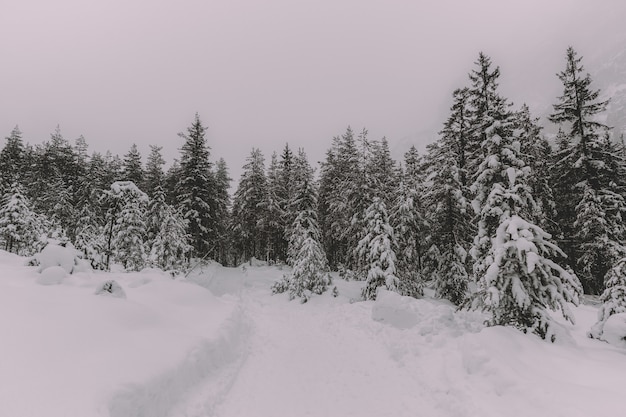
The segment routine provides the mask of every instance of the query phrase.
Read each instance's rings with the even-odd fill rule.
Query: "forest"
[[[508,325],[554,340],[552,310],[560,311],[567,320],[573,320],[568,303],[578,304],[584,294],[601,296],[600,319],[589,336],[601,337],[603,324],[611,314],[626,312],[626,229],[622,218],[626,213],[626,149],[622,139],[601,121],[607,102],[601,101],[575,50],[566,50],[564,68],[554,80],[563,86],[562,95],[554,99],[550,122],[558,126],[558,135],[548,138],[526,104],[517,108],[498,91],[499,68],[481,52],[469,73],[467,85],[452,92],[452,106],[436,140],[420,155],[414,146],[407,150],[402,161],[393,160],[387,139],[370,139],[367,130],[347,130],[334,138],[319,167],[311,166],[304,149],[293,149],[287,144],[266,160],[260,149],[251,149],[234,194],[229,191],[231,180],[225,160],[212,161],[204,123],[198,114],[181,136],[180,156],[166,169],[161,147],[153,144],[145,164],[136,144],[122,157],[109,153],[88,152],[87,139],[80,137],[70,144],[58,128],[44,144],[25,144],[18,126],[10,133],[0,154],[0,242],[4,250],[27,256],[39,252],[50,238],[74,247],[97,269],[108,270],[117,263],[130,272],[153,266],[168,271],[183,271],[199,260],[214,260],[224,265],[238,265],[253,258],[290,265],[292,271],[274,284],[273,290],[304,301],[333,287],[329,271],[338,271],[343,279],[365,281],[362,299],[375,299],[379,287],[418,298],[426,286],[459,307],[489,312],[489,325]]]

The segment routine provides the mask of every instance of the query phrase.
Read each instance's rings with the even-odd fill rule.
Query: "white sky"
[[[30,143],[45,141],[58,123],[65,137],[72,141],[82,133],[93,150],[124,154],[135,141],[146,158],[149,144],[162,145],[167,160],[177,157],[182,141],[176,135],[191,123],[196,110],[209,128],[209,142],[214,160],[224,156],[235,179],[252,146],[261,147],[268,160],[272,150],[281,150],[287,140],[293,148],[304,146],[313,162],[321,160],[334,135],[341,134],[349,123],[356,131],[366,126],[375,139],[386,135],[399,154],[412,143],[421,147],[434,139],[447,114],[452,90],[467,84],[466,76],[481,49],[502,69],[501,88],[517,105],[527,101],[536,112],[561,91],[555,73],[563,68],[565,48],[571,44],[586,58],[598,54],[605,44],[613,45],[625,34],[626,1],[620,0],[437,0],[314,0],[0,0],[0,137],[5,137],[17,123]]]

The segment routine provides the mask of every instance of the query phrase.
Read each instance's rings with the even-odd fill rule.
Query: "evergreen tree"
[[[277,154],[273,152],[267,176],[267,188],[266,199],[261,204],[265,212],[265,216],[260,220],[261,224],[261,229],[263,229],[267,239],[266,246],[269,259],[275,261],[281,259],[286,260],[286,243],[285,239],[286,233],[286,229],[284,226],[284,221],[286,217],[286,201],[282,200],[284,196],[282,178]]]
[[[21,175],[23,174],[24,160],[24,146],[22,138],[22,133],[17,125],[11,132],[10,136],[6,137],[6,143],[0,154],[0,192],[4,193],[9,191],[14,182],[22,181]]]
[[[105,231],[106,235],[106,252],[107,258],[106,262],[107,270],[110,266],[111,255],[115,261],[120,263],[129,271],[139,271],[146,265],[146,225],[144,221],[146,214],[145,207],[148,201],[148,196],[131,181],[115,181],[104,195],[104,202],[108,205],[107,220]]]
[[[525,331],[530,331],[542,337],[554,341],[555,336],[552,319],[546,309],[560,310],[566,319],[573,322],[573,317],[566,304],[570,302],[578,304],[579,280],[550,259],[563,255],[559,248],[549,240],[550,236],[539,227],[526,220],[537,208],[526,180],[532,172],[519,157],[520,142],[513,136],[511,119],[501,114],[485,132],[486,139],[483,143],[484,160],[479,167],[479,174],[472,187],[476,197],[473,204],[479,217],[478,231],[471,253],[475,260],[474,272],[478,282],[478,292],[474,294],[472,306],[488,311],[491,317],[487,322],[491,325],[510,325]]]
[[[537,204],[537,210],[533,215],[533,221],[547,231],[554,235],[558,234],[559,230],[555,221],[556,217],[554,194],[551,184],[550,171],[553,157],[551,145],[541,134],[541,128],[538,124],[538,118],[532,118],[528,107],[525,103],[519,112],[515,113],[515,126],[517,131],[521,154],[533,173],[528,179],[528,183],[532,190],[532,194]]]
[[[417,189],[406,187],[402,181],[395,194],[397,195],[390,218],[391,224],[397,237],[397,275],[399,279],[399,289],[402,294],[410,296],[417,296],[422,295],[423,280],[421,274],[421,246],[422,236],[421,236],[423,220],[421,214],[417,209],[417,199],[418,201]]]
[[[593,326],[588,334],[589,337],[600,339],[602,338],[605,323],[612,314],[626,313],[626,258],[622,258],[610,269],[605,278],[605,289],[600,298],[603,304],[598,311],[598,321]]]
[[[234,196],[232,215],[232,227],[236,248],[240,259],[246,259],[253,257],[261,259],[266,256],[266,238],[260,222],[265,216],[265,210],[262,203],[266,201],[267,183],[265,174],[264,157],[260,150],[255,148],[247,159],[239,183],[238,188]]]
[[[598,121],[597,116],[606,109],[607,101],[598,101],[599,91],[591,89],[591,78],[589,74],[584,75],[584,69],[575,51],[570,46],[566,54],[566,69],[557,75],[565,88],[549,119],[555,123],[571,125],[568,135],[561,132],[553,175],[557,195],[556,204],[564,249],[572,261],[572,265],[581,279],[586,293],[599,294],[602,290],[604,276],[621,257],[621,250],[612,250],[622,245],[626,236],[621,220],[626,208],[624,200],[626,165],[616,146],[608,138],[608,127]],[[584,225],[601,225],[607,223],[601,230],[593,231]],[[584,264],[583,259],[590,262]]]
[[[75,248],[81,252],[83,259],[89,260],[94,269],[106,269],[106,241],[104,232],[104,226],[90,204],[84,204],[78,215],[78,223],[76,229],[76,235],[74,241]]]
[[[181,214],[177,212],[174,208],[166,203],[164,193],[158,186],[155,193],[155,199],[159,199],[159,204],[150,206],[149,219],[159,218],[158,229],[149,243],[150,247],[149,261],[153,265],[166,271],[172,271],[181,270],[186,264],[186,255],[190,252],[192,248],[189,242],[189,237],[186,232],[187,225],[185,220]],[[156,222],[152,221],[153,227]]]
[[[216,260],[224,264],[230,263],[229,251],[232,238],[230,235],[230,208],[231,204],[229,190],[231,180],[225,160],[222,157],[217,163],[215,176],[216,184],[215,198],[216,204],[216,241],[217,245],[216,252]]]
[[[396,246],[393,229],[389,224],[388,216],[384,202],[377,197],[365,212],[365,219],[367,226],[367,233],[359,242],[356,250],[360,258],[362,271],[366,274],[366,281],[361,296],[366,300],[376,300],[377,289],[382,286],[391,291],[397,291],[399,282],[396,273],[396,256],[393,248]]]
[[[21,186],[15,182],[8,192],[4,196],[2,204],[0,208],[0,236],[4,243],[4,250],[22,255],[31,255],[35,253],[41,236],[44,232],[44,227],[45,223],[44,219],[33,211],[29,199],[25,196]]]
[[[146,225],[144,220],[146,212],[145,207],[148,201],[147,195],[137,188],[133,182],[127,181],[117,181],[112,184],[109,190],[105,191],[102,196],[102,202],[107,208],[104,231],[105,243],[106,269],[110,268],[111,256],[116,261],[121,263],[127,270],[139,270],[145,266],[146,256]]]
[[[150,153],[147,159],[143,187],[148,195],[152,197],[159,186],[163,191],[165,176],[163,169],[165,162],[162,156],[161,152],[163,148],[160,146],[150,145]]]
[[[128,153],[124,156],[123,169],[123,177],[125,181],[131,181],[138,186],[143,185],[144,173],[142,167],[141,155],[135,143],[133,143]]]
[[[145,213],[145,204],[147,197],[144,193],[145,199],[133,198],[127,200],[122,208],[113,231],[114,237],[112,243],[114,249],[115,259],[123,265],[126,270],[135,271],[139,271],[145,267],[147,258],[146,253],[146,226],[144,221]]]
[[[215,249],[215,202],[214,198],[215,186],[215,178],[209,158],[209,151],[205,137],[206,129],[202,124],[197,113],[193,122],[187,130],[187,134],[182,133],[178,135],[186,141],[181,149],[180,168],[177,173],[179,177],[176,188],[179,203],[188,222],[188,233],[192,236],[193,256],[204,256]]]
[[[468,250],[470,246],[472,229],[469,203],[466,198],[465,188],[463,184],[463,170],[459,167],[458,144],[454,138],[442,132],[442,136],[436,144],[429,147],[429,155],[428,170],[429,186],[426,191],[425,199],[429,214],[430,235],[429,242],[431,246],[429,251],[430,267],[435,283],[435,293],[437,297],[445,298],[456,304],[460,304],[465,300],[469,281]]]
[[[320,242],[320,234],[317,221],[316,206],[317,202],[316,193],[310,181],[306,179],[298,186],[292,206],[298,210],[298,214],[291,228],[291,236],[289,242],[289,261],[293,268],[290,274],[285,275],[282,280],[274,284],[272,288],[274,293],[289,292],[290,299],[301,298],[302,302],[306,302],[312,294],[322,294],[332,282],[329,273],[327,260]]]

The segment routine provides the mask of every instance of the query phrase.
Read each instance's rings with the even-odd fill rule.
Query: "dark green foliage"
[[[205,140],[206,128],[201,122],[197,112],[193,122],[186,132],[178,134],[185,141],[181,149],[180,167],[176,172],[176,191],[177,201],[181,208],[188,223],[188,233],[192,236],[193,256],[202,257],[214,251],[216,246],[215,235],[216,222],[215,213],[216,206],[214,198],[215,188],[215,178],[209,158],[209,148]]]

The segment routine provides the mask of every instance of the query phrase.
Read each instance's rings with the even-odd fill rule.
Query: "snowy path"
[[[345,296],[339,299],[325,298],[321,306],[318,299],[304,305],[287,301],[284,296],[271,296],[268,289],[271,280],[254,277],[246,282],[240,281],[243,291],[234,284],[233,277],[226,279],[212,276],[207,286],[222,294],[225,289],[242,294],[242,301],[253,324],[248,353],[241,367],[231,374],[227,389],[216,404],[212,380],[199,387],[189,404],[176,410],[174,415],[191,417],[216,416],[291,416],[295,414],[305,416],[414,416],[419,408],[421,415],[435,416],[444,415],[472,415],[462,411],[457,401],[449,395],[449,390],[439,393],[416,375],[414,367],[409,369],[397,358],[397,351],[384,343],[387,325],[372,320],[371,303],[347,303]]]
[[[349,297],[358,295],[359,283],[338,282],[342,296],[336,299],[327,294],[302,305],[296,301],[288,302],[285,296],[270,296],[269,285],[280,274],[269,268],[249,269],[244,275],[212,274],[207,287],[220,294],[237,294],[251,322],[245,357],[224,375],[206,381],[195,390],[189,401],[170,416],[200,417],[301,416],[439,416],[443,417],[502,416],[586,416],[598,411],[610,413],[621,409],[617,392],[626,370],[626,356],[623,351],[584,338],[584,330],[596,312],[594,308],[582,307],[578,310],[585,313],[583,324],[570,330],[577,340],[569,340],[560,345],[552,345],[512,329],[499,328],[483,329],[481,315],[474,313],[454,313],[454,309],[437,301],[406,299],[390,293],[376,302],[349,303]]]

